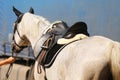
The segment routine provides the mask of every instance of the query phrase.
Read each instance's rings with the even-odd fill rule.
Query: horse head
[[[13,52],[18,53],[26,47],[30,45],[30,43],[26,36],[24,34],[22,30],[23,30],[23,26],[21,25],[23,16],[24,16],[24,13],[23,13],[15,8],[14,6],[13,9],[13,10],[17,17],[17,19],[14,23],[14,28],[13,37],[12,50]],[[34,12],[33,8],[30,8],[29,13],[35,14],[34,13]]]

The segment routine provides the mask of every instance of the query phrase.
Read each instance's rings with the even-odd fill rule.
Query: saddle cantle
[[[89,34],[87,30],[87,24],[84,22],[77,22],[71,26],[64,35],[63,37],[67,39],[73,38],[76,34],[83,34],[87,36],[89,36]]]
[[[71,42],[77,40],[85,38],[89,36],[89,34],[87,30],[87,24],[83,22],[78,22],[76,23],[70,27],[67,31],[63,36],[62,38],[58,39],[57,43],[60,44],[66,44]]]

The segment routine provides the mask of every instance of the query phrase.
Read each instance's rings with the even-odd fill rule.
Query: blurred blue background
[[[86,22],[88,26],[88,30],[91,35],[91,36],[96,35],[100,35],[105,36],[111,39],[115,40],[120,41],[120,8],[120,0],[0,0],[0,42],[3,42],[8,40],[8,34],[11,33],[12,33],[13,29],[12,24],[13,26],[13,23],[16,19],[16,17],[12,10],[12,6],[14,6],[19,10],[23,12],[27,12],[31,6],[32,8],[33,6],[36,15],[39,15],[44,17],[48,19],[51,23],[57,20],[62,20],[64,21],[70,26],[76,22],[81,21],[82,21]]]

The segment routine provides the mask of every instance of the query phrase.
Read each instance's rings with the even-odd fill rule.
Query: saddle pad
[[[69,44],[61,45],[56,43],[48,52],[45,57],[43,61],[42,60],[42,65],[46,68],[52,67],[50,66],[54,63],[54,59],[55,60],[57,56],[63,48],[72,43],[75,42],[74,40],[73,42],[67,43]],[[77,41],[79,40],[75,40]]]
[[[43,61],[42,60],[42,64],[45,68],[49,68],[53,63],[59,53],[66,45],[63,45],[55,44],[48,52]]]

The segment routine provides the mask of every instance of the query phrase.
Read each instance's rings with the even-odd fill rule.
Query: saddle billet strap
[[[46,54],[49,49],[50,45],[51,46],[54,39],[53,35],[52,37],[49,37],[46,41],[42,47],[42,51],[40,52],[40,56],[38,58],[39,62],[37,68],[38,73],[39,73],[40,75],[41,71],[40,65],[41,65],[44,58]]]

